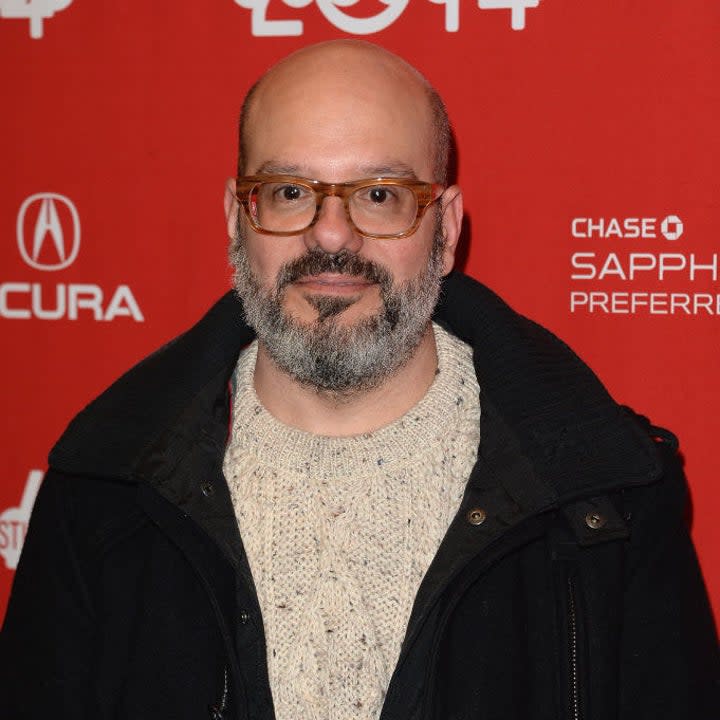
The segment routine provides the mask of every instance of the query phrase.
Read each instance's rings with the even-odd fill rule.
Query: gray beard
[[[443,238],[438,224],[432,250],[423,273],[395,288],[390,272],[383,267],[344,250],[332,256],[316,248],[282,266],[273,289],[264,289],[250,267],[240,227],[230,249],[230,260],[235,269],[233,279],[235,290],[242,300],[246,321],[256,332],[259,340],[276,366],[304,386],[338,396],[346,396],[376,387],[396,372],[410,359],[427,329],[438,298],[442,273]],[[317,320],[304,324],[286,313],[281,303],[286,286],[301,277],[323,272],[339,272],[368,279],[379,284],[382,305],[377,313],[349,325],[340,324],[337,319],[355,299],[318,294],[308,295],[307,300],[318,312]]]

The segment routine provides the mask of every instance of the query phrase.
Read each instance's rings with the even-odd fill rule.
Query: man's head
[[[236,287],[244,302],[248,322],[255,327],[261,343],[275,363],[299,382],[335,393],[353,393],[379,384],[407,361],[428,329],[441,277],[451,269],[461,221],[462,205],[458,187],[432,189],[439,197],[420,218],[416,231],[406,237],[388,239],[364,235],[349,223],[342,197],[333,196],[323,199],[315,224],[292,235],[268,235],[253,227],[235,197],[235,185],[230,181],[225,198]],[[253,88],[242,110],[240,171],[247,176],[286,175],[334,184],[378,177],[435,182],[445,178],[449,130],[442,102],[426,80],[402,59],[370,43],[345,40],[311,46],[289,56],[272,68]],[[282,186],[283,200],[294,200],[298,188]],[[389,194],[374,192],[372,202],[385,204]]]
[[[436,182],[444,185],[448,182],[449,159],[452,141],[450,123],[443,100],[433,86],[413,67],[397,56],[390,53],[379,47],[366,42],[349,40],[323,43],[311,47],[289,56],[275,67],[280,69],[285,62],[290,62],[301,53],[315,51],[353,49],[370,53],[379,53],[381,58],[384,54],[386,62],[394,64],[399,62],[409,75],[408,81],[419,83],[426,97],[432,120],[432,146],[431,150],[434,161],[432,179]],[[253,108],[256,92],[271,76],[272,70],[254,84],[248,92],[243,102],[240,114],[239,129],[239,147],[237,169],[237,176],[248,175],[246,159],[249,153],[248,134],[249,119]]]

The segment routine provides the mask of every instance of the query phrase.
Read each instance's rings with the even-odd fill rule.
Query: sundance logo
[[[100,321],[111,321],[121,317],[129,317],[138,322],[144,322],[144,317],[130,288],[125,284],[118,285],[112,293],[105,292],[100,285],[88,283],[58,283],[54,285],[44,282],[11,281],[0,284],[0,318],[19,320],[38,319],[42,320],[79,319],[81,315]],[[54,272],[68,268],[77,259],[80,248],[81,231],[79,214],[71,199],[56,193],[38,193],[27,198],[20,207],[16,227],[17,244],[20,256],[28,266],[35,270]]]
[[[0,515],[0,553],[4,559],[7,569],[12,570],[16,569],[26,534],[31,512],[40,486],[43,478],[43,472],[39,470],[30,470],[19,506],[5,509]]]
[[[49,19],[57,12],[65,9],[71,5],[73,0],[0,0],[0,17],[11,19],[26,19],[30,21],[30,38],[39,39],[43,37],[43,21]]]

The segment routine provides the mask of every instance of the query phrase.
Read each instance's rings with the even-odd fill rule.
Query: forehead
[[[245,168],[248,173],[261,171],[265,167],[282,168],[328,181],[343,181],[375,174],[372,169],[404,169],[396,173],[427,179],[431,178],[434,141],[432,115],[425,84],[417,73],[396,58],[369,52],[342,51],[297,58],[272,70],[259,85],[249,109],[243,130],[245,139]]]

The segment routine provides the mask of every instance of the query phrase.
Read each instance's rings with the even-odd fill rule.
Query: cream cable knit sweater
[[[259,596],[267,642],[269,676],[277,720],[377,720],[395,666],[418,587],[457,508],[477,454],[480,414],[479,391],[468,346],[434,325],[439,365],[437,374],[425,397],[404,416],[375,432],[349,437],[320,437],[282,424],[261,407],[252,382],[258,347],[254,343],[241,354],[237,367],[232,430],[224,465],[243,541]]]

